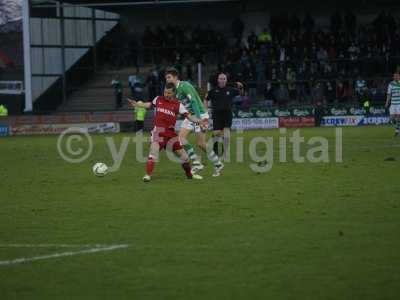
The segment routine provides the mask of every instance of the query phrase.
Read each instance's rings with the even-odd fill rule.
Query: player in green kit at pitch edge
[[[390,116],[392,121],[395,125],[395,136],[399,136],[400,134],[400,67],[398,67],[393,76],[393,81],[389,83],[387,92],[387,96],[386,107],[389,108]]]
[[[191,132],[195,133],[197,137],[197,145],[206,153],[208,158],[214,164],[214,170],[213,177],[220,176],[221,172],[225,165],[221,161],[216,153],[211,149],[207,149],[206,136],[206,130],[202,130],[199,125],[189,120],[186,117],[182,123],[179,135],[180,140],[189,156],[192,161],[193,171],[198,171],[203,169],[204,167],[197,156],[192,145],[188,141],[188,137]],[[181,101],[190,113],[203,120],[208,120],[209,116],[197,91],[188,81],[179,81],[179,74],[177,70],[173,68],[168,68],[165,73],[165,78],[167,83],[173,83],[176,87],[177,92],[176,95],[179,101]]]

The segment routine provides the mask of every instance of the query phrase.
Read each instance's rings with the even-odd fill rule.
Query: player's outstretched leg
[[[181,159],[182,163],[182,167],[188,179],[194,179],[201,180],[202,178],[201,176],[192,172],[192,168],[190,165],[190,161],[188,155],[183,148],[178,150],[176,150],[175,153]]]
[[[189,157],[190,161],[192,161],[192,163],[194,171],[199,171],[203,169],[204,167],[204,166],[200,161],[198,157],[195,152],[194,147],[189,143],[187,143],[183,145],[183,146]]]
[[[218,156],[213,149],[208,149],[206,142],[206,137],[205,133],[201,132],[202,133],[197,133],[197,143],[200,148],[206,153],[208,159],[212,162],[214,166],[214,170],[213,177],[217,177],[221,175],[221,172],[224,167],[224,164],[223,164]]]
[[[230,128],[225,128],[222,130],[218,130],[214,131],[212,136],[213,138],[213,150],[219,157],[223,157],[224,160],[227,160],[229,156],[230,146]]]
[[[216,177],[220,176],[222,171],[224,167],[224,165],[222,162],[213,150],[209,150],[211,151],[207,151],[207,155],[209,160],[213,163],[214,167],[214,172],[212,176],[215,177]]]
[[[222,156],[224,151],[223,134],[223,132],[221,131],[214,131],[212,135],[213,141],[213,150],[217,155]],[[222,149],[222,151],[220,151],[218,150]],[[221,152],[221,154],[219,153]]]
[[[194,173],[195,172],[202,170],[204,167],[196,154],[193,146],[187,140],[191,130],[182,127],[179,133],[179,139],[189,157],[190,161],[192,161],[193,169]]]
[[[160,147],[158,143],[153,142],[150,147],[150,152],[146,165],[146,173],[143,179],[144,182],[148,182],[151,181],[151,178],[153,174],[156,160],[158,156],[159,150]]]
[[[153,173],[155,164],[153,157],[148,157],[148,159],[146,165],[146,173],[144,177],[143,176],[143,181],[146,182],[147,182],[151,181],[151,177]]]

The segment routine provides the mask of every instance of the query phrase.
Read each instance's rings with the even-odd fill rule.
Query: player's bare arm
[[[198,124],[203,128],[207,128],[208,124],[208,119],[202,119],[198,118],[194,115],[190,114],[187,114],[186,117],[191,121]]]
[[[137,101],[129,98],[127,98],[127,100],[129,104],[129,106],[134,107],[136,107],[148,109],[152,107],[152,103],[150,102]]]

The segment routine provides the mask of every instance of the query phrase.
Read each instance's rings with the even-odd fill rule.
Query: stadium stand
[[[172,65],[181,71],[183,79],[199,82],[197,64],[201,63],[202,94],[207,82],[213,84],[217,71],[227,72],[231,80],[240,81],[245,84],[246,94],[240,102],[239,108],[271,106],[314,105],[319,102],[328,105],[361,104],[367,99],[376,104],[384,103],[386,85],[395,67],[400,64],[400,46],[399,21],[389,12],[356,14],[352,11],[308,13],[304,11],[276,13],[277,9],[239,12],[226,4],[223,17],[216,19],[208,6],[199,7],[199,12],[186,16],[188,10],[181,10],[182,20],[169,19],[170,25],[157,15],[149,22],[149,14],[153,14],[151,8],[113,9],[107,11],[96,11],[98,36],[95,53],[91,44],[92,31],[84,29],[90,25],[91,11],[86,8],[66,11],[67,48],[66,101],[62,102],[62,83],[59,74],[60,66],[51,61],[60,61],[58,28],[59,24],[57,17],[42,19],[38,9],[33,9],[32,23],[37,25],[32,30],[33,81],[34,108],[36,112],[115,110],[114,93],[110,83],[113,76],[119,73],[124,87],[124,97],[132,94],[129,87],[128,77],[137,73],[142,79],[146,98],[150,98],[163,84],[163,69]],[[21,32],[9,45],[3,42],[0,46],[0,65],[12,63],[21,67],[23,63]],[[47,33],[37,31],[40,26],[49,29]],[[157,78],[156,83],[150,84],[152,75]],[[112,16],[110,20],[104,19],[108,14]],[[201,23],[196,21],[202,14]],[[99,25],[106,22],[107,28]],[[21,26],[16,23],[7,26]],[[46,64],[44,58],[51,62]]]
[[[113,92],[109,83],[113,74],[119,74],[124,81],[125,95],[129,95],[127,77],[138,70],[142,78],[147,78],[150,70],[157,69],[157,77],[162,79],[162,70],[172,64],[181,71],[184,79],[195,80],[197,76],[197,63],[203,63],[203,81],[209,80],[212,84],[216,70],[227,72],[232,80],[241,81],[245,83],[249,105],[275,104],[280,106],[295,105],[312,105],[319,102],[329,105],[338,104],[361,103],[367,98],[376,103],[383,103],[386,84],[390,77],[394,68],[400,63],[400,36],[398,32],[398,21],[389,13],[379,13],[372,21],[361,23],[351,11],[344,14],[335,13],[325,22],[330,26],[318,27],[316,17],[306,13],[302,19],[295,14],[271,15],[269,25],[262,28],[251,28],[239,18],[235,19],[231,26],[227,25],[232,30],[218,31],[209,26],[185,27],[177,25],[146,27],[141,35],[134,37],[122,26],[104,48],[102,72],[76,92],[70,95],[69,101],[63,110],[81,110],[112,109],[114,105]]]

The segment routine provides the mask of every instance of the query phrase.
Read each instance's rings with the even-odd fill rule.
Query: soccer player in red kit
[[[128,99],[130,106],[135,107],[142,107],[148,109],[155,106],[154,127],[151,133],[151,141],[150,152],[146,167],[146,174],[143,178],[143,181],[147,182],[151,181],[151,177],[153,173],[155,162],[158,159],[159,151],[164,149],[169,150],[172,148],[172,150],[181,160],[183,168],[188,179],[203,179],[200,175],[192,173],[189,157],[183,148],[175,131],[175,128],[177,117],[180,114],[186,117],[193,122],[197,123],[201,126],[207,126],[200,119],[192,115],[190,115],[186,108],[176,99],[176,89],[173,84],[167,83],[164,90],[164,95],[156,97],[153,101],[144,103],[141,101],[136,101]]]

